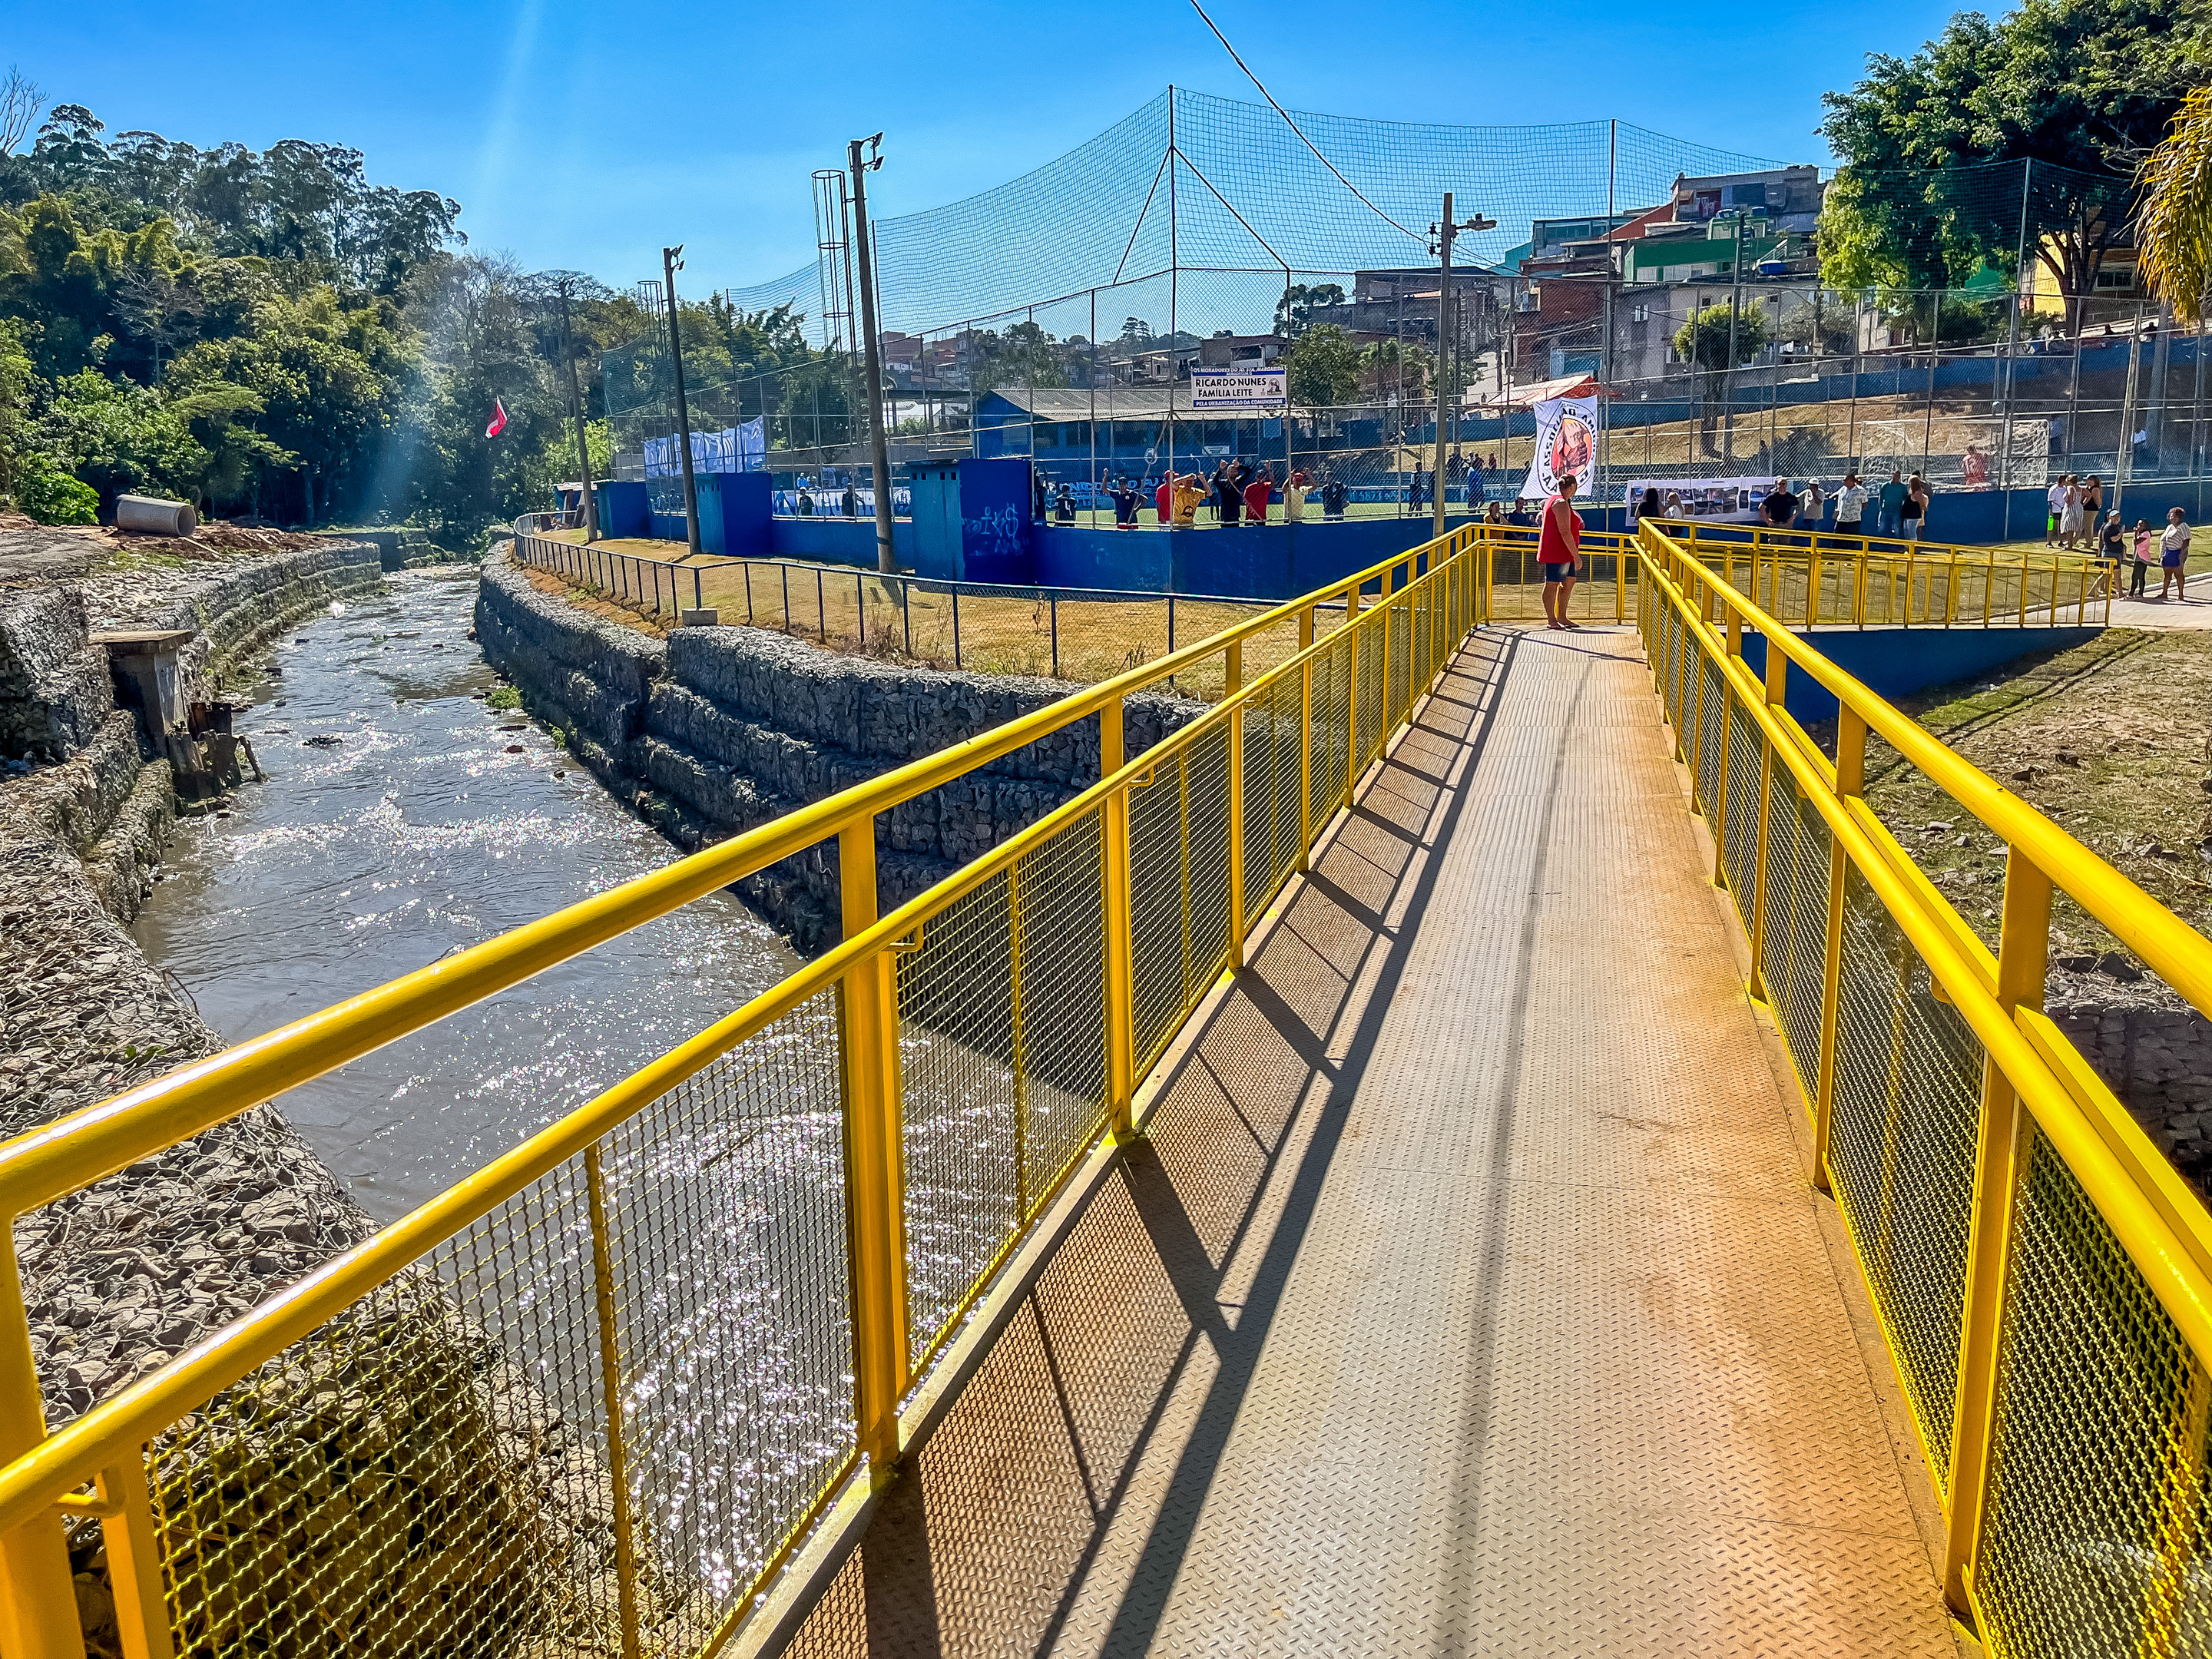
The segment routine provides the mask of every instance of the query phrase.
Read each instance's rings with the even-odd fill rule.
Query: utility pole
[[[867,139],[850,141],[848,155],[854,185],[854,229],[864,347],[864,370],[866,379],[878,569],[884,574],[896,574],[891,504],[891,483],[883,410],[879,333],[874,289],[873,254],[865,194],[865,176],[881,167],[880,132]]]
[[[1478,215],[1463,222],[1454,222],[1454,193],[1449,190],[1443,193],[1442,217],[1431,228],[1439,260],[1440,282],[1437,315],[1437,346],[1434,368],[1437,382],[1435,440],[1432,478],[1432,534],[1440,540],[1446,532],[1445,465],[1451,386],[1452,331],[1450,326],[1453,241],[1457,232],[1494,228],[1495,222]]]
[[[696,556],[702,550],[687,399],[681,356],[678,305],[673,274],[683,268],[682,245],[664,248],[664,290],[667,312],[678,428],[678,434],[684,486],[688,553]]]
[[[574,422],[586,544],[597,542],[599,535],[585,420],[576,375],[571,342],[569,306],[574,278],[565,274],[556,280],[556,289],[561,308],[562,349]]]
[[[1731,261],[1731,299],[1727,366],[1723,376],[1724,459],[1734,463],[1733,378],[1737,361],[1741,292],[1741,268],[1744,253],[1744,210],[1733,210],[1734,253]]]

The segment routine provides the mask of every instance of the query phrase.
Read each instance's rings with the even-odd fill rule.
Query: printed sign
[[[1281,408],[1286,401],[1285,373],[1283,369],[1223,370],[1194,369],[1192,379],[1192,406],[1196,411],[1244,408]]]
[[[1547,399],[1534,405],[1537,428],[1535,450],[1522,494],[1523,499],[1544,500],[1556,492],[1559,478],[1571,472],[1587,492],[1596,456],[1596,401],[1595,398]]]

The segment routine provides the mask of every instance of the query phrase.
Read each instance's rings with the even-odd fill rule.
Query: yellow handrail
[[[1441,670],[1444,643],[1481,617],[1476,533],[1465,527],[1029,715],[379,988],[0,1146],[0,1211],[9,1219],[753,871],[836,835],[845,877],[846,942],[404,1218],[329,1262],[52,1435],[46,1436],[13,1259],[0,1261],[0,1376],[12,1388],[0,1416],[0,1577],[14,1607],[43,1609],[25,1653],[74,1653],[76,1632],[57,1633],[68,1577],[55,1575],[58,1506],[86,1479],[131,1480],[140,1446],[574,1158],[586,1153],[596,1249],[605,1224],[597,1149],[614,1129],[746,1041],[834,987],[842,996],[841,1045],[847,1064],[860,1453],[878,1462],[898,1451],[896,1405],[920,1364],[906,1350],[899,1234],[896,1132],[899,1008],[891,967],[930,920],[1103,811],[1108,832],[1106,945],[1111,1125],[1127,1128],[1129,1096],[1127,803],[1130,791],[1168,765],[1185,769],[1225,730],[1233,762],[1247,709],[1273,708],[1287,687],[1309,702],[1316,667],[1401,635],[1415,661],[1386,680],[1378,728],[1364,730],[1358,704],[1345,709],[1354,776]],[[886,918],[874,916],[874,816],[1094,712],[1101,718],[1102,779],[1076,798]],[[1122,764],[1120,699],[1216,653],[1236,663],[1252,635],[1296,618],[1302,649],[1231,696],[1128,765]],[[1248,917],[1291,870],[1243,872],[1244,841],[1233,790],[1225,842],[1232,887],[1251,888],[1228,925],[1231,960]],[[126,1500],[117,1511],[116,1560],[150,1560],[151,1520]],[[1301,759],[1299,823],[1318,832],[1328,796]],[[1315,641],[1315,608],[1344,601],[1346,626]],[[1024,1208],[1034,1216],[1073,1164],[1035,1183]],[[1373,582],[1383,595],[1363,615],[1358,592]],[[637,1614],[624,1579],[625,1633]],[[1018,1227],[993,1260],[1019,1243]],[[139,1622],[155,1620],[138,1595]]]
[[[2160,1583],[2132,1636],[2116,1622],[2110,1652],[2172,1651],[2185,1585],[2200,1572],[2207,1410],[2212,1389],[2212,1217],[2040,1009],[2052,890],[2067,890],[2202,1010],[2212,980],[2212,945],[2035,811],[1820,655],[1656,525],[1646,525],[1642,627],[1717,854],[1753,945],[1752,992],[1770,1006],[1813,1117],[1817,1180],[1836,1194],[1948,1518],[1945,1594],[1994,1651],[2081,1650],[2083,1585],[2065,1562],[2154,1560]],[[1868,733],[1878,734],[2009,845],[2002,944],[1993,958],[1860,797]],[[1849,877],[1857,876],[1984,1057],[1974,1138],[1963,1152],[1945,1129],[1941,1068],[1907,1079],[1907,1031],[1940,1043],[1935,1005],[1915,1003],[1905,969],[1864,927],[1845,928]],[[1799,898],[1767,891],[1770,864],[1803,858],[1808,844],[1790,796],[1809,803],[1829,840],[1825,975],[1808,1000],[1818,935]],[[1834,762],[1825,758],[1784,706],[1790,672],[1807,672],[1839,701]],[[2182,1345],[2184,1376],[2116,1270],[2099,1265],[2100,1250],[2122,1261]],[[1757,734],[1747,809],[1725,785],[1747,762],[1728,733],[1742,717]],[[2034,1173],[2046,1146],[2087,1201],[2088,1218],[2068,1216],[2063,1189]],[[1963,1259],[1951,1252],[1942,1216],[1963,1188],[1970,1194]],[[1746,630],[1765,636],[1768,666],[1755,675],[1741,656]],[[2024,1290],[2015,1274],[2043,1271],[2055,1255],[2062,1275]],[[2167,1471],[2156,1492],[2139,1492],[2143,1465]],[[2151,1498],[2135,1534],[2114,1518]],[[1841,989],[1847,960],[1857,975],[1856,1014]],[[2030,1346],[2023,1321],[2063,1334]],[[1959,1322],[1947,1328],[1939,1313],[1955,1293]],[[1856,1018],[1856,1046],[1838,1042],[1839,1027]],[[1906,1224],[1893,1213],[1902,1191],[1914,1207]],[[1930,1392],[1948,1363],[1954,1393]]]

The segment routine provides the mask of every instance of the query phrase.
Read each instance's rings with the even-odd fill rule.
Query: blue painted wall
[[[1029,585],[1036,581],[1031,469],[1027,459],[970,458],[957,463],[963,579],[974,582]]]
[[[1823,629],[1797,635],[1831,660],[1884,697],[1894,697],[1978,675],[2029,653],[2069,648],[2095,637],[2102,629],[2094,627],[1986,629],[1978,628]],[[1792,672],[1786,680],[1785,702],[1788,711],[1802,723],[1835,720],[1838,712],[1838,700],[1808,675]],[[1766,641],[1747,630],[1742,641],[1744,661],[1759,675],[1765,673]]]
[[[957,580],[962,570],[958,472],[957,461],[918,465],[912,470],[910,496],[915,550],[913,568],[917,575],[934,580]]]
[[[594,485],[599,526],[602,536],[612,538],[646,537],[653,532],[646,484],[641,481],[605,480]],[[679,520],[678,537],[683,536]]]
[[[877,565],[876,527],[872,517],[861,519],[778,517],[772,520],[769,544],[763,555],[827,563],[849,564],[872,569]],[[893,520],[893,550],[895,562],[905,568],[915,564],[915,541],[912,520]]]

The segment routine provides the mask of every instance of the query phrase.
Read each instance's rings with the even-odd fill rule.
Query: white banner
[[[1554,398],[1536,403],[1534,410],[1537,428],[1534,454],[1521,495],[1523,499],[1543,500],[1556,493],[1559,477],[1572,472],[1583,494],[1588,494],[1596,459],[1595,396],[1577,398]]]
[[[1761,520],[1760,503],[1777,482],[1771,477],[1737,477],[1712,478],[1657,478],[1633,480],[1627,485],[1625,498],[1632,523],[1638,515],[1646,490],[1657,491],[1660,517],[1702,520],[1710,522],[1751,523]]]
[[[1192,377],[1192,406],[1194,410],[1282,407],[1286,400],[1285,369],[1228,370],[1194,369]]]

